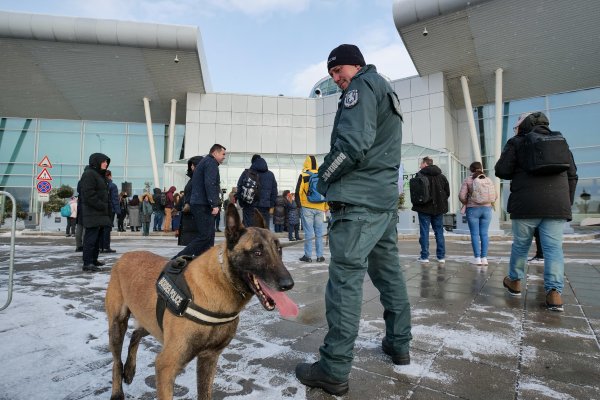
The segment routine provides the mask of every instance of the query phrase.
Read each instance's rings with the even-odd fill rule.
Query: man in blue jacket
[[[215,230],[214,216],[219,212],[221,204],[221,198],[219,166],[225,160],[226,154],[226,148],[219,144],[214,144],[211,148],[209,154],[200,161],[194,170],[192,177],[192,190],[190,200],[190,209],[195,221],[198,233],[196,237],[182,250],[177,254],[174,258],[184,255],[197,256],[214,246]]]
[[[325,297],[328,331],[320,348],[320,360],[314,364],[302,363],[296,366],[296,376],[304,385],[321,388],[330,394],[342,395],[349,390],[348,380],[352,365],[354,344],[360,323],[364,276],[368,272],[371,280],[380,293],[385,328],[382,349],[397,366],[410,364],[409,345],[411,338],[410,306],[397,248],[397,225],[398,179],[402,138],[402,119],[399,100],[389,83],[379,74],[374,65],[366,65],[358,46],[343,44],[330,53],[327,64],[328,72],[342,92],[330,140],[330,150],[318,170],[317,190],[327,198],[331,212],[330,245],[331,259]]]
[[[110,247],[111,239],[111,233],[114,221],[115,215],[120,215],[122,211],[120,207],[120,203],[118,193],[118,188],[116,184],[112,181],[112,173],[110,170],[106,170],[106,179],[108,184],[110,205],[111,205],[111,224],[103,228],[103,236],[100,241],[100,253],[114,253],[117,251]]]

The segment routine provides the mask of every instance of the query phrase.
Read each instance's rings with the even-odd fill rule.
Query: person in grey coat
[[[140,211],[140,201],[138,195],[134,195],[129,203],[128,210],[129,219],[131,231],[139,231],[141,226]]]

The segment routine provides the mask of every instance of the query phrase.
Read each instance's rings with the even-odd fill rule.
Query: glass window
[[[0,118],[0,132],[5,129],[8,130],[35,130],[35,119],[8,118]]]
[[[508,107],[508,114],[516,116],[524,112],[541,111],[546,110],[545,97],[538,97],[534,98],[519,100],[510,101]],[[494,107],[492,105],[488,107]],[[517,121],[515,119],[513,123]]]
[[[151,169],[151,164],[150,147],[148,137],[144,135],[145,136],[128,135],[127,140],[127,146],[128,150],[127,159],[127,164],[130,166],[146,166]],[[163,151],[164,142],[155,140],[155,147],[157,163],[160,165],[164,162]]]
[[[600,178],[600,161],[596,162],[584,163],[577,164],[577,173],[580,179],[591,178]],[[578,187],[582,186],[578,181]]]
[[[90,134],[99,133],[126,133],[126,123],[110,122],[105,122],[85,121],[85,132]]]
[[[574,92],[562,93],[548,96],[549,102],[549,106],[551,109],[555,108],[559,108],[568,106],[579,105],[590,103],[596,103],[600,102],[600,88],[596,88],[592,89],[584,90]]]
[[[571,148],[576,164],[578,165],[585,162],[596,161],[600,158],[600,145],[598,146],[589,147],[583,148]]]
[[[84,136],[83,157],[83,164],[87,164],[89,160],[89,156],[94,153],[102,153],[108,156],[111,160],[111,165],[125,165],[126,136],[123,134],[107,134],[91,133],[86,131]]]
[[[551,110],[549,116],[551,129],[562,132],[571,147],[583,147],[596,145],[600,144],[600,103],[596,103],[574,107]]]
[[[49,158],[54,167],[57,164],[72,164],[79,165],[80,161],[81,139],[80,131],[74,132],[68,132],[58,131],[52,132],[44,131],[40,131],[39,138],[39,143],[38,147],[40,161],[44,155]],[[87,159],[85,159],[86,165],[87,163]]]
[[[26,175],[15,175],[13,172],[9,175],[0,175],[0,186],[4,188],[2,190],[10,192],[16,199],[16,195],[6,187],[12,186],[19,187],[32,187],[32,178],[30,174]]]
[[[3,162],[21,162],[32,163],[35,155],[35,133],[33,128],[29,129],[27,128],[23,130],[4,130],[0,129],[0,159]]]
[[[81,121],[64,120],[60,120],[40,119],[40,131],[52,131],[75,132],[80,132],[82,128],[82,124]]]

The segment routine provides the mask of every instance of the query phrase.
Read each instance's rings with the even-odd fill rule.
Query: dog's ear
[[[254,226],[260,228],[267,229],[265,220],[264,219],[262,215],[258,210],[257,208],[254,208],[254,214],[253,218]]]
[[[227,247],[230,251],[237,243],[242,234],[245,232],[245,228],[241,221],[238,211],[234,204],[229,203],[226,212],[226,221],[225,236],[227,243]]]

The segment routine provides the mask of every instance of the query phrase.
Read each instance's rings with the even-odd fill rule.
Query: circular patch
[[[358,90],[355,89],[350,91],[345,95],[344,100],[344,107],[347,108],[351,108],[357,104],[359,99]]]

